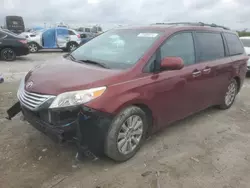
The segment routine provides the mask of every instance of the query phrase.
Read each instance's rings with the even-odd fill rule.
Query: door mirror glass
[[[161,64],[161,69],[166,70],[179,70],[183,68],[184,67],[184,63],[182,58],[178,57],[166,57],[162,59]]]

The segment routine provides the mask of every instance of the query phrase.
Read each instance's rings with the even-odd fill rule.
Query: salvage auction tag
[[[157,36],[159,34],[155,33],[141,33],[136,36],[141,37],[152,37],[153,38]]]

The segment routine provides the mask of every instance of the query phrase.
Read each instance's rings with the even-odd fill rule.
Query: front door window
[[[170,56],[181,57],[183,60],[185,65],[190,65],[195,63],[195,59],[194,46],[193,40],[192,33],[180,33],[175,35],[166,41],[160,49],[161,55],[161,59],[165,58],[166,57],[172,57]]]

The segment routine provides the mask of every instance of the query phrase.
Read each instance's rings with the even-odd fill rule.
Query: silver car
[[[79,33],[78,33],[74,30],[66,28],[58,27],[54,28],[52,28],[41,30],[35,32],[29,33],[31,32],[25,32],[21,34],[19,34],[27,39],[30,52],[34,53],[41,49],[61,49],[64,51],[71,51],[78,47],[81,41],[81,38]]]
[[[250,37],[240,37],[240,39],[242,42],[244,46],[245,51],[249,57],[250,55]],[[247,72],[250,73],[250,58],[248,61],[247,68]]]

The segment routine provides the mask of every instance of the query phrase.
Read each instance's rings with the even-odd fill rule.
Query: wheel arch
[[[73,43],[77,45],[78,47],[79,44],[75,41],[68,41],[66,45],[67,48],[69,44]]]
[[[0,51],[6,48],[10,48],[16,52],[16,51],[15,47],[9,45],[5,45],[5,46],[0,47]]]
[[[26,44],[32,44],[33,43],[37,45],[40,50],[42,47],[38,42],[34,41],[30,41]]]
[[[152,130],[155,124],[156,124],[156,120],[155,115],[154,115],[151,107],[143,101],[142,101],[133,100],[129,101],[121,105],[115,110],[115,114],[118,114],[121,110],[130,106],[135,106],[141,108],[146,114],[149,124],[148,133],[152,132]]]
[[[239,76],[236,76],[232,79],[235,79],[237,83],[237,88],[238,86],[237,91],[238,92],[239,92],[241,87],[241,80]]]

